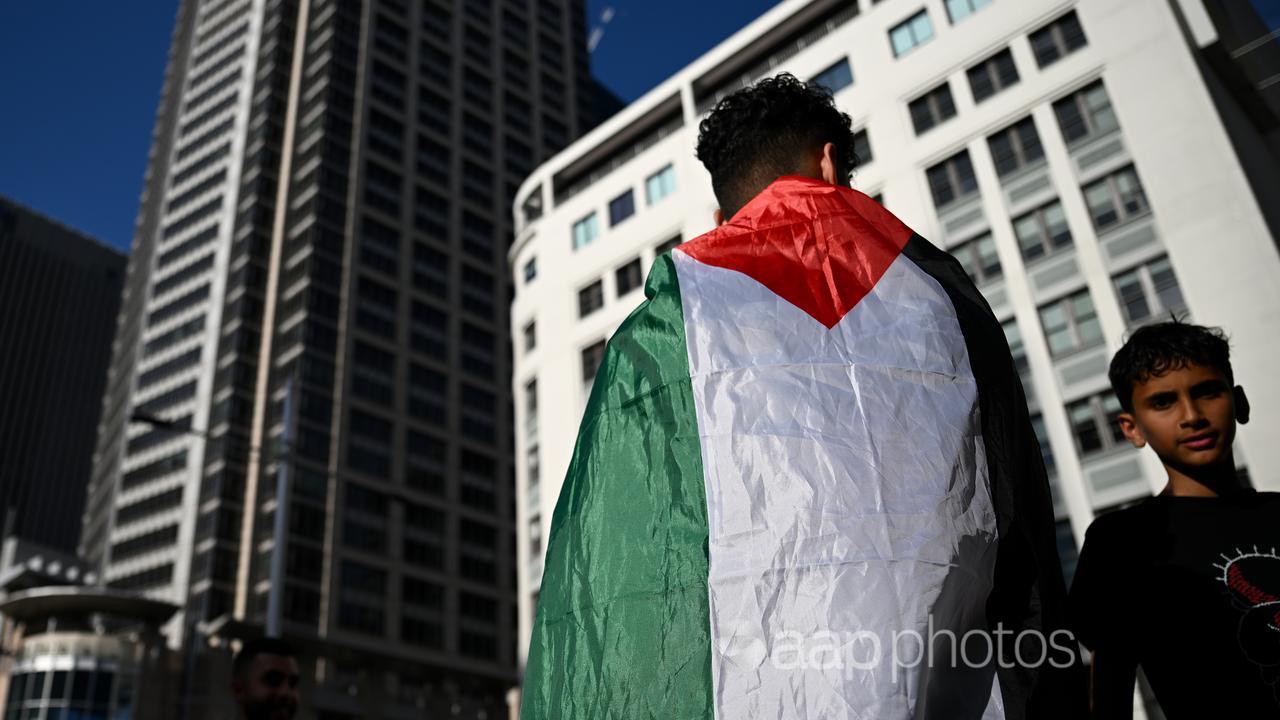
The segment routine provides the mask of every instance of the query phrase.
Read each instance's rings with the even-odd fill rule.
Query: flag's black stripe
[[[917,234],[912,236],[901,253],[938,282],[952,301],[965,341],[973,376],[977,384],[983,436],[999,536],[994,586],[987,605],[988,623],[994,629],[999,622],[1006,630],[1036,630],[1045,636],[1066,626],[1066,591],[1057,547],[1052,500],[1038,442],[1030,423],[1024,391],[999,321],[958,261]],[[1047,718],[1073,718],[1086,717],[1084,675],[1078,665],[1062,670],[1046,665],[1038,669],[1022,667],[997,669],[1008,718],[1012,720]]]

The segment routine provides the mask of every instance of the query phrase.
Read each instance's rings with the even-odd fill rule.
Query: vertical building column
[[[1015,321],[1021,334],[1030,370],[1032,386],[1023,390],[1037,398],[1057,470],[1057,487],[1065,504],[1077,543],[1082,542],[1085,531],[1093,518],[1091,501],[1085,487],[1085,479],[1080,461],[1074,449],[1074,443],[1059,389],[1054,381],[1056,373],[1043,330],[1035,310],[1036,305],[1022,261],[1021,252],[1005,206],[1003,189],[984,136],[970,141],[968,148],[982,198],[984,214],[990,221],[990,229],[1001,265],[1005,270],[1003,276],[1011,307],[1015,308]]]

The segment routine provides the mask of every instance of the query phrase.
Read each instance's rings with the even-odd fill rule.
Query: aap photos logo
[[[756,669],[769,665],[779,671],[836,671],[850,678],[859,673],[882,673],[887,670],[896,682],[899,673],[921,667],[986,668],[993,666],[1035,668],[1048,664],[1056,668],[1067,668],[1078,661],[1079,646],[1071,632],[1063,629],[1046,634],[1033,630],[1012,631],[1000,624],[993,630],[972,629],[961,633],[945,628],[937,628],[931,615],[924,632],[911,629],[890,631],[866,629],[842,632],[820,631],[809,633],[782,631],[766,637],[760,627],[739,626],[720,644],[723,661],[743,669]]]

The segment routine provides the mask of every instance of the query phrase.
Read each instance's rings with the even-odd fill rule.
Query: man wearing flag
[[[697,149],[720,205],[716,229],[657,258],[646,283],[646,300],[612,336],[588,404],[552,525],[524,688],[523,719],[1033,718],[1082,716],[1083,689],[1076,687],[1075,643],[1064,630],[1065,597],[1048,486],[1019,381],[1001,327],[959,264],[848,183],[856,161],[849,118],[835,108],[829,93],[783,74],[726,97],[702,123]]]

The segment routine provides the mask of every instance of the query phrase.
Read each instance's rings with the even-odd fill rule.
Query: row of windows
[[[1145,214],[1150,209],[1133,167],[1128,166],[1084,186],[1083,190],[1094,226],[1100,232],[1120,222]],[[1013,219],[1014,230],[1023,260],[1030,262],[1072,246],[1072,235],[1060,202],[1056,199]],[[1002,271],[990,233],[987,232],[950,250],[978,285],[1001,277]]]
[[[620,298],[639,288],[643,282],[643,273],[640,257],[635,257],[614,270],[616,295]],[[602,280],[598,279],[578,291],[578,298],[579,317],[583,318],[602,308],[604,304],[604,294]]]
[[[124,541],[114,544],[111,550],[112,562],[121,562],[161,549],[173,546],[176,542],[178,534],[177,524],[151,531]]]
[[[411,612],[406,612],[401,616],[400,629],[400,639],[405,643],[426,648],[444,649],[444,630],[440,622],[419,617]],[[339,606],[339,624],[346,629],[377,636],[383,635],[385,631],[381,609],[344,601]],[[462,655],[480,659],[495,659],[497,655],[497,639],[491,634],[465,629],[458,629],[458,650]]]
[[[186,142],[175,151],[173,161],[176,166],[201,151],[211,143],[221,139],[233,128],[236,120],[235,116],[229,116],[215,126],[207,130],[200,135]]]
[[[1086,38],[1074,9],[1032,32],[1028,36],[1032,51],[1040,68],[1045,68],[1070,53],[1086,45]],[[922,9],[889,29],[889,42],[895,57],[900,57],[932,39],[934,35],[933,25],[927,9]],[[992,0],[946,0],[946,6],[950,21],[954,25],[975,12],[990,4]]]
[[[27,673],[14,673],[11,678],[6,701],[5,720],[23,720],[41,718],[52,720],[88,718],[128,718],[131,714],[133,688],[128,675],[120,676],[117,690],[117,675],[110,670],[83,668],[76,670],[49,670]],[[115,700],[113,708],[113,688]]]
[[[188,282],[203,274],[213,267],[215,255],[211,253],[172,274],[157,281],[152,292],[153,297],[159,297]]]
[[[341,565],[340,595],[345,599],[370,610],[374,606],[380,606],[386,594],[388,576],[386,570],[344,558]],[[401,600],[404,605],[421,610],[440,611],[444,609],[446,598],[446,588],[436,583],[404,574],[401,581]],[[488,596],[460,589],[457,596],[459,614],[464,617],[493,623],[497,622],[498,601]],[[340,620],[342,624],[361,630],[369,630],[370,626],[363,622],[348,625]]]
[[[172,580],[174,565],[170,563],[118,578],[109,582],[111,587],[127,590],[142,591],[160,587],[169,584]]]
[[[210,291],[209,285],[205,284],[189,292],[170,301],[164,305],[152,311],[148,316],[147,320],[148,326],[153,327],[170,319],[186,311],[207,299]]]
[[[162,252],[157,261],[156,270],[162,270],[183,257],[202,247],[217,236],[219,227],[215,223],[204,230]]]
[[[131,489],[144,483],[171,475],[187,467],[187,451],[183,450],[144,465],[139,468],[128,471],[120,483],[120,489]]]
[[[173,440],[184,432],[191,429],[192,416],[188,414],[177,418],[166,419],[164,427],[156,427],[140,435],[135,436],[129,440],[126,446],[126,453],[131,456],[156,446]]]
[[[137,413],[143,415],[156,416],[174,406],[188,401],[194,398],[197,390],[197,382],[194,380],[160,394],[138,405],[136,409]]]
[[[1101,82],[1097,82],[1053,104],[1065,139],[1070,143],[1119,129]],[[1093,183],[1085,188],[1086,199],[1094,213],[1095,224],[1100,230],[1145,210],[1146,204],[1132,168],[1115,175],[1115,179]],[[1002,178],[1042,160],[1043,149],[1033,120],[1029,115],[988,136],[987,140],[997,172]],[[958,200],[972,196],[978,189],[975,172],[967,149],[963,149],[926,169],[926,175],[935,207],[941,210]]]
[[[1167,257],[1160,257],[1113,276],[1112,284],[1119,298],[1126,322],[1131,326],[1171,313],[1178,313],[1186,308],[1177,281]],[[1041,306],[1038,313],[1051,355],[1056,358],[1101,344],[1103,339],[1093,303],[1087,290],[1080,291]],[[1019,372],[1026,376],[1028,367],[1020,332],[1012,319],[1004,324],[1005,334]]]
[[[147,517],[170,510],[177,507],[181,504],[183,495],[183,486],[178,486],[167,491],[147,497],[124,506],[119,507],[116,512],[116,526],[127,524],[142,518]]]
[[[673,165],[668,165],[645,179],[645,193],[647,205],[652,206],[674,193],[676,188],[675,171]],[[594,242],[600,234],[600,224],[597,212],[593,211],[574,223],[571,230],[573,250],[578,250]],[[612,200],[608,204],[610,227],[616,226],[635,214],[635,202],[632,188],[628,188],[625,192]],[[526,269],[526,279],[530,279]]]
[[[178,356],[140,374],[137,383],[139,390],[143,390],[160,381],[198,365],[201,355],[201,347],[196,347],[188,352]]]
[[[979,103],[1018,83],[1021,79],[1011,51],[1006,47],[967,69],[966,73],[975,103]],[[1044,50],[1044,55],[1037,51],[1037,60],[1042,68],[1058,58],[1086,45],[1085,37],[1075,14],[1071,11],[1031,35],[1033,47],[1039,42]],[[942,83],[909,102],[908,108],[915,132],[919,136],[957,115],[949,80]],[[1064,122],[1063,131],[1069,143],[1081,134]],[[1050,48],[1058,54],[1050,59]],[[922,10],[920,17],[927,17]]]

